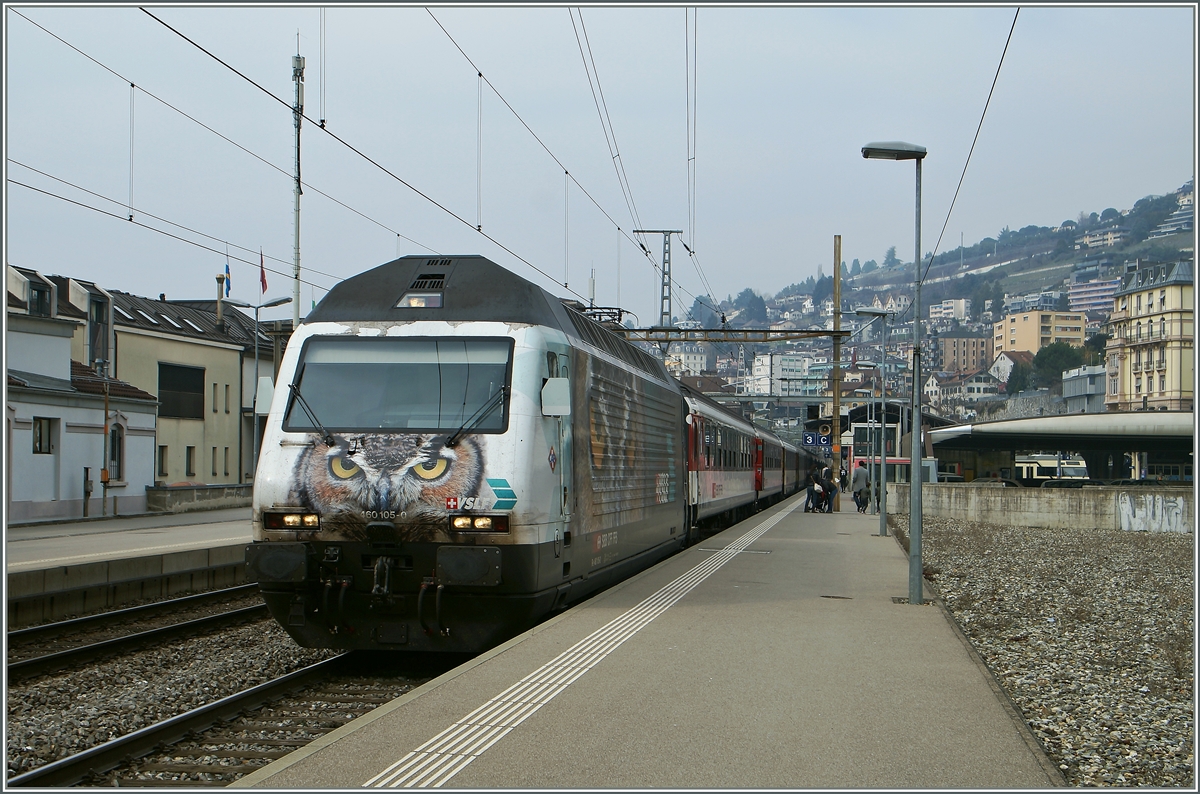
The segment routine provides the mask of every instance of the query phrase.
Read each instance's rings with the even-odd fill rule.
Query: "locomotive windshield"
[[[298,363],[295,383],[319,423],[330,431],[359,431],[454,432],[472,421],[470,432],[504,432],[508,423],[508,395],[499,396],[508,387],[513,345],[510,339],[314,337],[307,340]],[[293,433],[319,430],[294,397],[289,401],[282,429]]]

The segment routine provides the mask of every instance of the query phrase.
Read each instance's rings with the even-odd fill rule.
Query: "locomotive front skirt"
[[[548,615],[667,556],[692,541],[702,522],[753,510],[795,490],[801,469],[798,450],[680,386],[658,361],[547,292],[482,257],[403,257],[337,284],[293,334],[281,363],[254,482],[253,539],[246,561],[275,619],[304,647],[476,652],[501,642]]]

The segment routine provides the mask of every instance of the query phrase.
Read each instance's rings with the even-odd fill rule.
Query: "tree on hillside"
[[[1037,385],[1045,387],[1052,387],[1056,386],[1061,389],[1062,372],[1082,366],[1083,360],[1083,349],[1072,346],[1065,342],[1055,342],[1040,349],[1033,359],[1033,367]]]
[[[856,257],[852,262],[850,272],[850,276],[853,277],[860,275],[862,271],[862,267],[859,260]]]
[[[1031,382],[1033,370],[1029,365],[1022,362],[1015,362],[1011,370],[1005,385],[1005,393],[1010,396],[1014,395],[1028,388]]]
[[[991,302],[990,309],[993,313],[993,320],[998,321],[1001,317],[1004,311],[1005,293],[1002,280],[998,279],[992,283]]]
[[[902,264],[896,255],[896,246],[891,246],[887,251],[884,261],[882,266],[886,269],[896,267]]]
[[[1167,218],[1178,206],[1178,198],[1173,194],[1159,197],[1148,196],[1138,201],[1127,219],[1127,225],[1130,231],[1130,241],[1135,243],[1143,241],[1155,227]]]
[[[875,260],[869,260],[862,265],[862,274],[867,274],[876,270],[880,267]]]
[[[715,302],[707,295],[697,296],[692,305],[689,316],[703,327],[709,329],[720,327],[720,314],[716,309]]]
[[[818,280],[812,292],[814,303],[819,305],[824,299],[832,296],[833,290],[833,280],[831,276],[826,276]]]
[[[748,322],[765,324],[767,320],[767,313],[764,299],[755,293],[749,288],[745,288],[734,301],[734,307],[741,310]]]
[[[1103,333],[1098,333],[1086,339],[1084,347],[1084,363],[1090,366],[1104,363],[1105,357],[1106,346],[1111,337],[1107,334]]]
[[[1112,207],[1104,209],[1100,216],[1100,221],[1105,222],[1119,220],[1121,216],[1120,212]]]

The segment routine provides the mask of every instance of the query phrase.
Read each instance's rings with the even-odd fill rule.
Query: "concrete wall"
[[[146,488],[146,508],[152,512],[170,512],[174,513],[221,508],[250,506],[252,502],[252,484],[243,485],[153,486]]]
[[[228,546],[99,562],[7,574],[7,591],[9,628],[34,624],[46,620],[85,614],[147,598],[161,598],[183,593],[237,585],[245,582],[245,543]]]
[[[1015,488],[951,483],[947,484],[924,484],[922,491],[923,515],[1017,526],[1056,528],[1061,527],[1087,527],[1100,529],[1192,533],[1195,517],[1194,493],[1191,489],[1142,487],[1126,489],[1118,487],[1048,488]],[[888,502],[889,511],[908,513],[909,485],[893,483],[889,485]]]

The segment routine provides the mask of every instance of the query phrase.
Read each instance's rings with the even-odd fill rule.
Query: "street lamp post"
[[[875,142],[861,148],[862,156],[867,159],[914,160],[916,169],[915,224],[913,352],[913,377],[911,417],[910,501],[909,546],[909,604],[923,604],[923,570],[921,552],[922,506],[920,380],[921,319],[921,188],[922,162],[928,152],[925,147],[903,142]]]
[[[879,481],[880,485],[878,511],[880,519],[879,530],[879,536],[886,536],[887,499],[886,438],[887,429],[886,420],[886,376],[885,372],[887,335],[886,310],[865,308],[856,310],[856,314],[860,316],[870,316],[878,319],[881,325],[881,352],[879,369],[880,375],[880,410],[877,412],[880,418],[880,432],[879,436],[880,446],[880,474]]]
[[[252,459],[253,475],[256,479],[259,446],[259,422],[257,416],[257,406],[259,354],[259,313],[261,308],[268,308],[286,304],[292,302],[293,297],[281,297],[256,305],[237,299],[220,298],[226,304],[232,306],[254,310],[254,380],[252,400],[253,445],[252,450]]]

